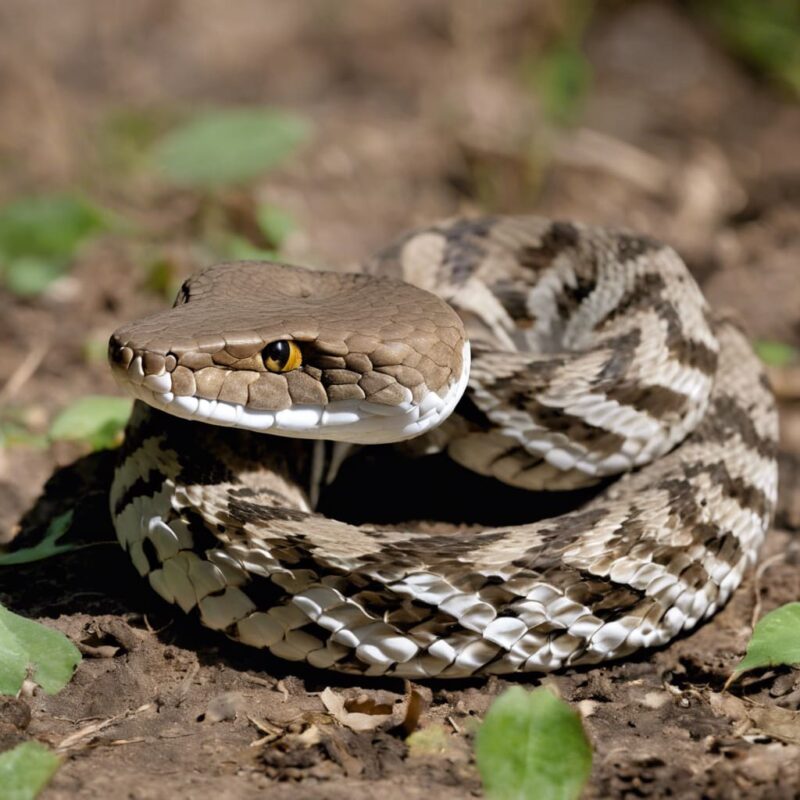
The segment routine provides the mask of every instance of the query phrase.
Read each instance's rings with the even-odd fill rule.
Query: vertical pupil
[[[290,353],[290,348],[288,342],[284,341],[276,341],[268,345],[267,350],[268,357],[272,359],[281,366],[283,366],[287,363]]]

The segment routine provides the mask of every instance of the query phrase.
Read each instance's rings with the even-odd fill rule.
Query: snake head
[[[210,267],[190,278],[181,288],[173,308],[120,327],[110,338],[109,359],[115,378],[126,391],[151,406],[182,418],[288,436],[366,443],[386,443],[410,438],[437,426],[453,411],[468,382],[469,346],[460,317],[443,301],[431,293],[394,279],[358,274],[315,271],[268,262],[233,262]]]

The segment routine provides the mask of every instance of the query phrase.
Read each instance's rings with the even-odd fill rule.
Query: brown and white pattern
[[[421,678],[549,670],[612,659],[667,641],[711,615],[726,601],[754,560],[775,507],[777,419],[772,395],[744,335],[730,322],[714,317],[678,255],[658,242],[628,234],[530,218],[452,220],[409,234],[367,263],[363,276],[315,273],[275,265],[225,264],[186,284],[175,309],[120,329],[111,340],[111,362],[120,381],[139,398],[171,415],[137,402],[112,486],[111,505],[118,536],[140,572],[161,596],[239,641],[326,669]],[[312,437],[384,442],[380,421],[408,413],[425,450],[441,449],[472,470],[529,489],[578,487],[620,472],[626,473],[586,506],[542,522],[454,536],[353,526],[315,514],[308,499],[308,476],[317,474],[313,445],[296,438],[313,423]],[[278,376],[266,372],[258,355],[269,341],[295,339],[304,349],[304,368]],[[240,429],[251,408],[272,415],[272,437]],[[348,438],[335,414],[339,402],[371,432]],[[467,392],[453,416],[440,424],[467,382]],[[192,422],[201,416],[228,427]]]

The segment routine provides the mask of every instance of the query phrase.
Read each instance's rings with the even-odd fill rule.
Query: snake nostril
[[[116,335],[112,335],[109,341],[108,350],[108,357],[110,362],[127,370],[133,359],[134,353],[130,347],[123,345],[121,341]]]

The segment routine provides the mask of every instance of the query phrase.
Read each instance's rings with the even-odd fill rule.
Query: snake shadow
[[[335,481],[323,490],[318,507],[319,513],[356,525],[368,523],[392,525],[408,522],[444,523],[455,526],[501,527],[534,522],[575,510],[600,493],[612,480],[581,490],[550,492],[534,492],[513,487],[475,473],[457,464],[443,453],[416,458],[400,458],[391,446],[364,447],[343,464]]]

